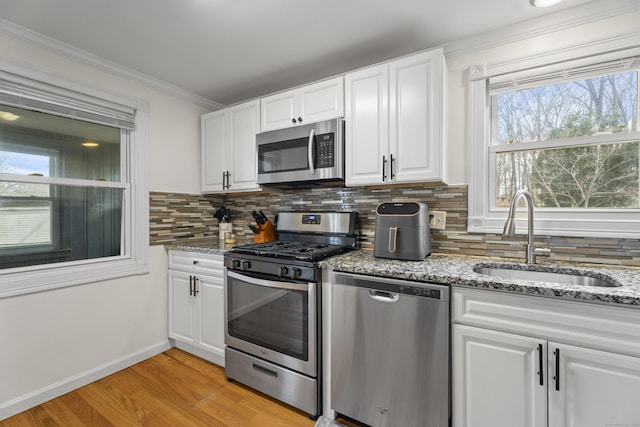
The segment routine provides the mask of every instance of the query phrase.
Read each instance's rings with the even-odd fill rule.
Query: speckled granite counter
[[[181,250],[185,251],[205,253],[221,255],[229,251],[232,247],[247,244],[254,243],[253,239],[238,240],[236,243],[231,244],[227,244],[214,237],[196,240],[187,239],[181,240],[176,240],[174,243],[165,245],[166,250]]]
[[[547,296],[578,301],[611,304],[619,304],[640,309],[640,269],[624,268],[602,268],[598,266],[582,266],[551,264],[526,266],[530,269],[551,269],[559,273],[567,269],[580,271],[595,277],[602,274],[610,276],[620,287],[600,287],[497,278],[473,272],[474,265],[481,263],[486,266],[497,264],[521,268],[525,264],[511,263],[503,260],[479,257],[453,256],[434,254],[421,261],[400,261],[374,258],[371,250],[358,250],[322,261],[321,266],[337,271],[417,281],[438,283],[470,288],[505,291],[531,295]]]

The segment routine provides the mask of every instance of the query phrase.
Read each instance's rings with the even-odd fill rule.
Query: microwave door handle
[[[315,138],[315,129],[311,129],[309,137],[308,146],[308,158],[310,174],[313,175],[315,174],[315,168],[313,156],[313,142]]]

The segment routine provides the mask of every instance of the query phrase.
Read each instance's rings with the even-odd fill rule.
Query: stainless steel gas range
[[[225,254],[224,261],[227,271],[225,279],[225,372],[228,378],[242,383],[308,413],[315,419],[321,412],[321,383],[321,295],[322,271],[318,266],[319,261],[355,248],[357,214],[353,212],[287,212],[277,212],[276,220],[277,240],[273,242],[238,246]]]

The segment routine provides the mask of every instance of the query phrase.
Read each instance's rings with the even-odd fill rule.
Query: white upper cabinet
[[[340,77],[316,83],[299,88],[262,98],[261,103],[261,131],[265,131],[289,127],[341,117],[344,115],[344,86],[343,77]]]
[[[447,70],[442,49],[436,49],[345,75],[346,167],[346,186],[357,186],[417,182],[446,182],[446,88]]]
[[[214,112],[201,116],[201,189],[203,193],[215,191],[222,191],[223,186],[223,182],[226,178],[226,162],[224,157],[226,149],[228,118],[227,112],[224,110]]]
[[[388,106],[389,88],[389,65],[381,65],[349,74],[345,78],[346,95],[345,100],[345,109],[346,133],[345,137],[346,177],[346,184],[350,186],[378,184],[388,181],[389,165],[389,110]]]
[[[259,190],[260,186],[256,182],[257,159],[256,154],[256,134],[259,130],[260,122],[260,100],[255,100],[202,116],[202,137],[202,193],[248,191]]]

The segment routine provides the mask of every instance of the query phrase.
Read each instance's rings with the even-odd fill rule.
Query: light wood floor
[[[114,426],[120,427],[133,426],[188,426],[297,427],[314,426],[315,422],[303,413],[235,382],[228,382],[221,367],[174,348],[112,375],[0,422],[1,427],[62,426],[66,427],[85,426],[91,427]]]

